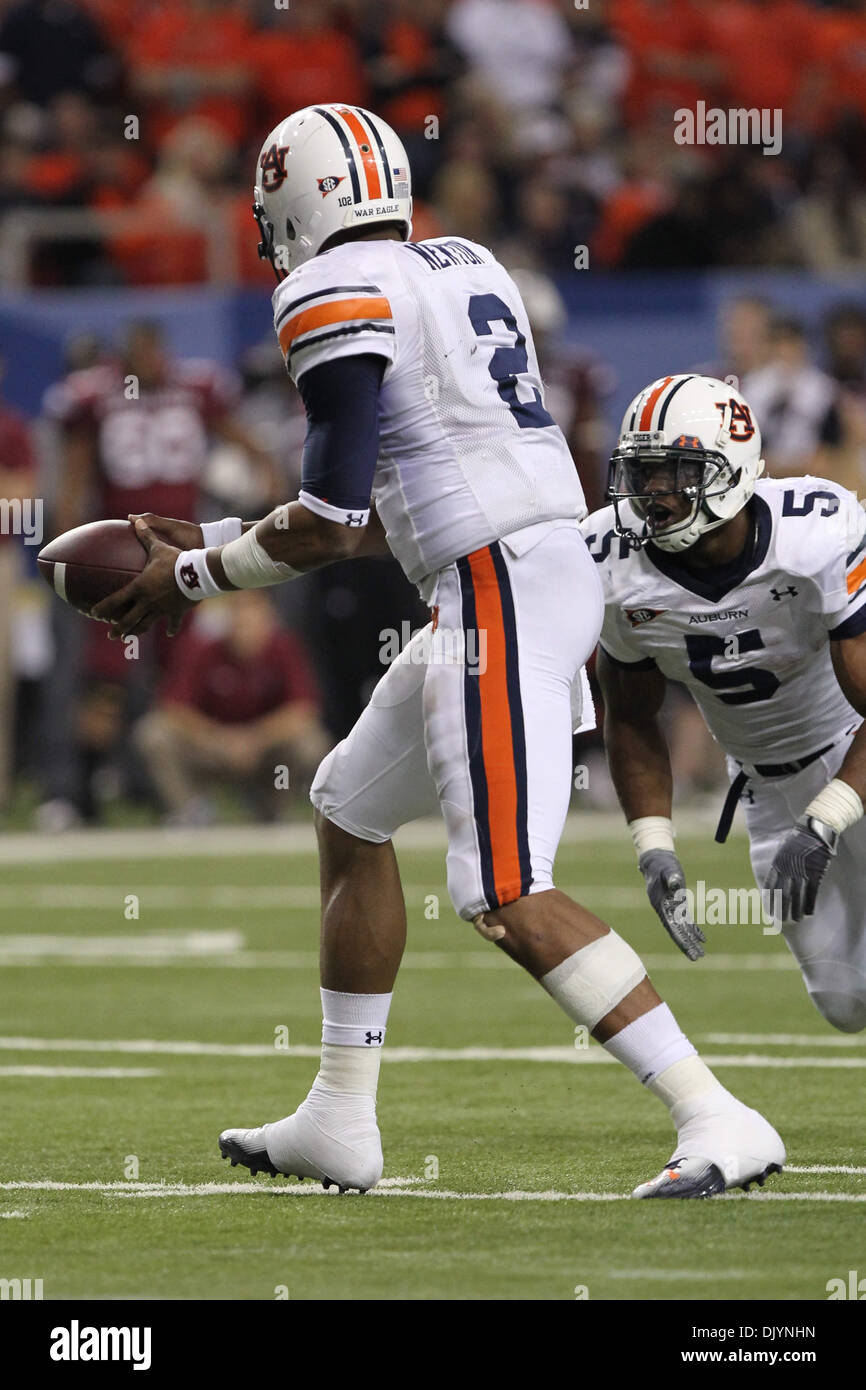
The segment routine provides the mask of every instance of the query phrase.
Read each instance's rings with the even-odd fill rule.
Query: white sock
[[[631,1070],[643,1085],[647,1085],[669,1066],[685,1057],[694,1056],[697,1051],[682,1032],[668,1006],[662,1002],[626,1026],[604,1044],[607,1051]]]
[[[641,1082],[671,1110],[681,1101],[694,1099],[712,1090],[725,1090],[699,1057],[694,1047],[681,1030],[668,1006],[662,1002],[628,1025],[604,1044],[607,1051],[630,1069]]]
[[[321,1064],[313,1088],[342,1094],[376,1096],[381,1058],[392,994],[361,994],[333,991],[322,988],[320,992],[323,1016]]]
[[[322,1042],[352,1047],[380,1048],[383,1044],[393,994],[362,994],[338,992],[320,988],[323,1018]]]

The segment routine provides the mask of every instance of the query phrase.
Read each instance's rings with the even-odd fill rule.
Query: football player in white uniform
[[[570,737],[583,703],[583,664],[595,647],[602,619],[601,582],[579,530],[584,498],[565,439],[546,409],[527,315],[513,280],[486,249],[456,236],[412,243],[409,174],[404,147],[384,122],[363,109],[334,104],[304,109],[283,121],[266,139],[259,160],[255,205],[263,246],[280,282],[274,296],[274,327],[309,416],[300,497],[246,530],[233,519],[202,528],[162,521],[136,523],[150,556],[142,576],[95,610],[119,635],[142,630],[163,614],[175,625],[191,601],[230,589],[278,583],[333,560],[370,551],[382,536],[435,614],[390,667],[352,733],[324,760],[312,788],[321,858],[323,1043],[320,1071],[296,1113],[260,1128],[224,1131],[220,1151],[234,1163],[364,1190],[379,1181],[383,1162],[375,1104],[381,1049],[406,933],[405,909],[391,836],[405,822],[438,808],[446,824],[448,887],[456,911],[531,973],[576,1023],[582,1024],[669,1107],[680,1138],[671,1167],[638,1190],[640,1196],[707,1196],[780,1169],[785,1148],[769,1122],[728,1093],[704,1065],[654,990],[637,955],[618,934],[553,887],[553,862],[570,798]]]
[[[747,401],[727,383],[703,376],[674,375],[646,386],[628,407],[611,465],[610,506],[588,517],[582,527],[603,581],[606,607],[597,668],[605,701],[605,738],[611,773],[629,825],[652,904],[677,945],[693,960],[702,954],[703,933],[687,918],[683,870],[676,855],[671,818],[672,780],[668,751],[657,717],[668,679],[684,683],[727,756],[731,787],[715,838],[725,840],[739,798],[743,798],[755,880],[776,899],[779,922],[815,1005],[834,1028],[853,1033],[866,1027],[866,729],[866,516],[855,495],[834,483],[817,477],[762,479],[761,434]]]

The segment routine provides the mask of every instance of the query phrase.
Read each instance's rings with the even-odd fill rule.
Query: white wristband
[[[239,538],[242,534],[242,521],[240,517],[228,517],[217,521],[201,523],[204,549],[215,548]]]
[[[206,563],[207,549],[202,549],[180,552],[175,565],[175,579],[179,590],[184,596],[192,601],[197,602],[205,598],[214,596],[223,592],[214,580]]]
[[[298,577],[301,572],[287,564],[273,560],[258,540],[254,527],[222,547],[221,556],[224,573],[229,581],[238,589],[247,589],[271,586]]]
[[[638,859],[647,851],[656,849],[675,852],[673,823],[669,818],[658,816],[649,816],[633,819],[628,826]]]
[[[864,807],[860,796],[845,782],[837,778],[830,781],[807,807],[804,814],[819,820],[841,835],[864,816]]]

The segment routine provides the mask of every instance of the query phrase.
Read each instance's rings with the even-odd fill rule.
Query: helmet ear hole
[[[296,238],[296,230],[290,218],[286,218],[286,241],[294,241]]]

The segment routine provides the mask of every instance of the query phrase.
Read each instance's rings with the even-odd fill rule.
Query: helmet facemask
[[[278,247],[275,240],[274,227],[256,191],[255,200],[252,206],[253,216],[258,226],[261,238],[257,248],[259,258],[270,262],[278,281],[285,279],[289,272],[288,267],[278,264]],[[287,221],[287,240],[294,240],[295,232],[291,222]]]
[[[661,549],[672,552],[684,550],[694,544],[700,535],[723,524],[727,517],[714,515],[713,501],[727,495],[739,480],[739,470],[732,472],[730,461],[723,453],[705,449],[697,439],[665,445],[661,433],[634,436],[622,442],[611,456],[607,494],[614,507],[616,532],[636,551],[651,541]],[[621,514],[620,507],[625,501],[643,525],[642,531],[636,531]]]

